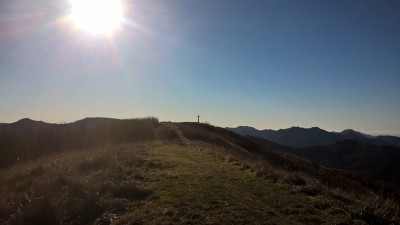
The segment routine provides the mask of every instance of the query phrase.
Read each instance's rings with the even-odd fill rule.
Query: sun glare
[[[80,29],[95,35],[110,35],[116,29],[121,25],[123,18],[123,7],[122,0],[70,0],[71,8],[69,19]]]

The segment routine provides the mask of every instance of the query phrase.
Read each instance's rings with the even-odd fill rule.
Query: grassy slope
[[[283,177],[277,179],[262,175],[254,168],[246,164],[248,159],[240,162],[233,153],[237,150],[200,141],[193,141],[186,139],[178,128],[179,139],[172,141],[155,141],[138,143],[101,145],[93,148],[60,153],[40,158],[32,162],[12,166],[0,171],[0,224],[171,224],[382,224],[382,220],[390,224],[398,224],[398,220],[391,219],[390,209],[385,207],[385,202],[367,201],[361,196],[354,196],[326,187],[314,188],[317,181],[309,181],[304,174],[304,180],[289,172],[284,172],[271,168],[275,174]],[[211,141],[225,145],[220,139],[228,137],[221,130],[217,139],[212,136]],[[267,173],[270,167],[265,167],[263,174]]]
[[[2,223],[48,224],[63,221],[63,224],[89,224],[94,221],[98,224],[108,224],[111,220],[113,224],[326,224],[353,224],[358,222],[350,218],[349,208],[341,209],[335,206],[344,204],[335,200],[327,200],[323,196],[311,197],[301,193],[296,188],[262,179],[250,170],[220,158],[210,155],[208,151],[218,147],[211,145],[191,142],[187,145],[156,143],[147,144],[113,145],[88,150],[81,152],[72,152],[41,159],[28,165],[15,166],[1,172],[1,207]],[[11,212],[12,216],[6,216],[7,211]]]
[[[322,206],[327,203],[322,199],[309,197],[296,191],[287,185],[277,184],[258,178],[251,171],[229,162],[211,156],[203,151],[195,145],[185,147],[172,145],[153,148],[148,151],[147,158],[168,165],[163,169],[147,170],[143,176],[152,178],[148,185],[154,192],[154,196],[141,206],[136,208],[133,214],[129,214],[122,217],[122,221],[129,221],[132,216],[148,224],[188,224],[192,223],[205,224],[325,224],[344,222],[350,222],[351,218],[344,211]],[[207,146],[204,148],[214,148],[214,146]]]

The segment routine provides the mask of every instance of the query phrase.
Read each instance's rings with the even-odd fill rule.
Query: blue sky
[[[279,0],[274,1],[198,0],[178,0],[126,1],[125,23],[110,37],[92,36],[80,31],[72,30],[62,18],[68,13],[68,0],[34,0],[30,1],[6,0],[0,3],[0,122],[12,122],[25,117],[51,122],[70,122],[86,117],[99,116],[121,118],[156,116],[165,121],[195,121],[199,113],[201,120],[223,127],[228,126],[249,125],[261,129],[276,129],[294,126],[310,127],[317,126],[330,131],[338,131],[349,128],[375,134],[400,134],[400,2],[395,0],[381,1],[316,1]]]

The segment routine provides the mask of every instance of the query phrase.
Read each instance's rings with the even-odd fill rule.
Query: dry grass
[[[66,224],[88,224],[102,216],[104,212],[114,212],[129,207],[129,202],[144,199],[152,193],[141,186],[137,178],[141,176],[140,172],[144,167],[145,160],[139,155],[147,145],[128,146],[124,145],[109,145],[107,146],[66,153],[41,159],[29,165],[21,167],[17,165],[2,171],[1,176],[0,190],[2,194],[0,210],[1,220],[11,224],[31,224],[27,221],[39,221],[38,224],[54,224],[54,222]],[[121,205],[115,202],[121,201]]]
[[[370,197],[364,201],[364,206],[360,209],[358,209],[352,212],[352,216],[355,218],[360,219],[366,222],[366,224],[374,224],[387,225],[400,224],[399,217],[400,219],[400,210],[398,204],[388,199],[385,199],[380,196],[376,196],[374,199]]]

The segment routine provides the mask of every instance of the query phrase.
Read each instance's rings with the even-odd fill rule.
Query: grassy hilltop
[[[72,124],[55,125],[26,120],[12,126],[0,125],[0,224],[230,224],[399,224],[398,201],[398,190],[390,185],[371,181],[352,173],[326,168],[306,160],[287,154],[276,153],[271,147],[259,145],[251,140],[224,129],[205,124],[191,123],[161,123],[155,118],[124,120],[103,120],[98,118],[78,121]]]

